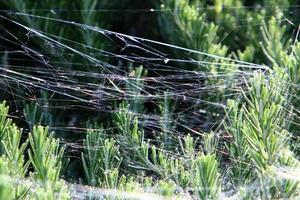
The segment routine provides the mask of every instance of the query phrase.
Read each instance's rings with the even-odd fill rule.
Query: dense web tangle
[[[1,24],[0,49],[2,60],[0,70],[1,98],[7,99],[12,111],[11,116],[17,119],[19,124],[26,124],[29,132],[33,125],[39,123],[49,126],[67,147],[68,157],[72,159],[80,158],[80,154],[84,149],[82,142],[86,129],[97,129],[97,127],[90,127],[86,124],[93,124],[89,118],[101,124],[102,120],[111,119],[111,115],[123,109],[119,105],[123,102],[127,102],[129,111],[138,118],[138,124],[145,132],[145,138],[149,139],[150,144],[160,145],[157,136],[163,132],[170,136],[172,141],[189,134],[199,137],[213,131],[218,139],[226,141],[230,139],[222,128],[226,117],[225,110],[227,106],[226,101],[231,98],[240,98],[247,93],[246,87],[250,84],[254,71],[260,71],[267,74],[272,74],[272,68],[263,63],[259,64],[241,60],[233,56],[227,56],[217,55],[168,43],[123,33],[57,17],[58,13],[71,12],[80,12],[86,10],[50,9],[38,9],[41,15],[15,11],[1,10],[0,15]],[[115,192],[98,188],[89,188],[81,185],[72,184],[74,198],[85,199],[89,190],[106,195]],[[123,12],[127,14],[141,12],[159,14],[177,10],[156,9],[100,10],[96,9],[91,12]],[[35,24],[50,24],[54,27],[68,30],[72,36],[68,38],[63,37],[57,30],[43,31]],[[285,18],[277,20],[294,29],[295,44],[299,33],[299,28],[294,26],[298,23]],[[282,168],[277,170],[280,177],[288,177],[294,173]],[[172,147],[168,149],[157,147],[157,150],[166,152],[177,158],[182,156],[171,151]],[[109,134],[113,133],[118,128],[113,124],[102,128]],[[226,158],[227,152],[222,146],[216,150]],[[233,29],[241,29],[245,26],[261,27],[262,24],[247,24]],[[81,38],[85,35],[93,35],[94,41],[88,41]],[[144,193],[150,199],[156,199],[160,197]],[[58,113],[60,119],[54,120],[54,113]],[[234,10],[240,7],[229,7],[223,9]],[[232,30],[223,40],[231,37]],[[140,194],[127,194],[137,198]],[[129,163],[131,167],[138,163]],[[270,10],[274,7],[264,6]],[[19,110],[25,105],[25,110]],[[224,193],[223,198],[228,195]],[[242,21],[247,19],[237,19]],[[201,145],[196,146],[200,149]]]

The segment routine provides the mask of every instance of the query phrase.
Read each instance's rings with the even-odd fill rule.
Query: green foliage
[[[172,43],[195,50],[204,52],[208,54],[223,56],[227,54],[227,48],[218,43],[218,38],[217,34],[218,28],[214,23],[210,23],[206,22],[206,17],[204,13],[199,13],[195,4],[189,4],[189,2],[185,0],[173,0],[169,1],[162,1],[161,9],[164,11],[160,16],[159,20],[161,27],[166,27],[168,28],[161,29],[166,38]],[[202,60],[205,56],[202,55],[198,57],[198,60]]]
[[[128,80],[126,83],[126,91],[125,95],[129,97],[126,98],[128,99],[127,102],[128,102],[130,106],[130,110],[132,110],[132,112],[139,113],[143,113],[145,110],[144,106],[144,101],[142,96],[142,92],[144,92],[144,83],[143,76],[144,78],[147,74],[147,70],[144,69],[143,66],[141,66],[135,69],[132,69],[132,67],[129,68],[129,72],[130,72],[128,76]]]
[[[34,194],[34,198],[39,199],[56,199],[56,192],[59,199],[69,199],[69,195],[66,187],[63,182],[59,180],[59,178],[62,162],[61,160],[64,152],[64,148],[59,146],[59,139],[54,139],[53,134],[49,134],[48,127],[34,126],[33,128],[33,132],[29,134],[29,141],[31,148],[28,152],[31,162],[34,168],[34,172],[30,175],[39,183],[39,182],[44,186],[36,190],[38,191]]]
[[[248,166],[247,160],[251,160],[257,171],[259,179],[259,183],[262,187],[260,194],[264,198],[282,198],[290,197],[296,194],[298,185],[298,181],[288,180],[280,180],[273,178],[276,171],[273,170],[273,166],[282,166],[295,167],[299,164],[292,154],[285,154],[289,152],[287,142],[289,136],[286,129],[285,118],[287,114],[284,110],[284,92],[278,86],[278,82],[276,77],[270,77],[270,80],[266,80],[262,73],[256,73],[248,86],[248,94],[244,93],[244,98],[246,103],[242,105],[240,111],[238,103],[228,100],[228,104],[231,109],[228,113],[229,125],[227,124],[227,130],[233,137],[234,142],[228,143],[228,148],[233,159],[238,160],[235,162],[241,162],[241,164],[233,164],[230,171],[233,183],[238,184],[244,183],[254,179],[253,172]]]
[[[0,114],[1,112],[0,117],[0,138],[2,141],[4,137],[5,138],[7,131],[11,125],[12,122],[11,119],[7,119],[8,111],[9,108],[6,106],[6,102],[5,101],[0,104]],[[4,152],[3,146],[1,144],[1,154],[5,153]]]
[[[113,121],[118,129],[120,136],[119,142],[122,149],[124,155],[127,155],[127,162],[134,161],[130,166],[137,169],[141,168],[151,170],[160,175],[164,173],[149,160],[149,141],[146,142],[144,139],[144,134],[143,130],[140,130],[138,126],[138,120],[131,111],[128,110],[128,106],[123,102],[119,107],[119,111],[115,113],[113,117]],[[130,153],[128,156],[128,151]]]
[[[22,133],[21,135],[21,130],[18,129],[15,124],[12,124],[7,132],[6,136],[2,141],[3,146],[5,150],[4,154],[7,158],[9,160],[8,165],[11,172],[10,175],[12,176],[21,177],[25,177],[28,167],[30,163],[29,161],[26,162],[24,157],[24,153],[28,143],[28,140],[21,144],[21,139]]]
[[[279,152],[285,145],[287,136],[287,132],[284,129],[284,114],[282,109],[283,105],[283,96],[281,95],[282,91],[274,83],[276,79],[269,80],[269,84],[266,84],[262,74],[256,74],[251,82],[249,94],[249,98],[246,97],[247,106],[244,110],[245,114],[245,123],[242,129],[242,131],[249,145],[249,152],[257,168],[262,172],[266,169],[267,165],[276,162],[277,156]]]
[[[209,155],[201,155],[196,159],[195,164],[195,171],[196,169],[195,178],[193,184],[195,188],[195,192],[198,198],[203,200],[206,199],[218,199],[220,194],[221,188],[221,182],[220,175],[217,168],[218,168],[218,164],[216,158],[217,157],[213,154]]]
[[[84,184],[112,190],[152,192],[171,198],[181,197],[179,193],[195,199],[219,199],[227,195],[227,188],[239,199],[281,199],[299,198],[299,175],[291,178],[288,174],[299,171],[299,121],[300,45],[297,39],[299,32],[297,17],[298,6],[294,0],[202,0],[168,0],[152,1],[157,8],[149,11],[135,7],[147,7],[150,1],[117,1],[77,0],[71,3],[64,0],[55,2],[48,0],[42,2],[25,0],[13,0],[0,3],[3,8],[19,12],[19,14],[4,13],[9,17],[62,43],[52,43],[34,34],[4,30],[5,34],[12,32],[27,56],[27,47],[44,56],[38,67],[19,62],[6,48],[1,56],[1,83],[12,90],[2,97],[22,111],[13,124],[11,119],[7,118],[9,110],[5,103],[0,104],[0,199],[68,199],[72,198],[65,183],[60,178],[62,171],[62,158],[70,156],[84,177]],[[140,26],[155,39],[171,44],[155,50],[157,44],[149,44],[142,39],[126,38],[121,35],[89,30],[88,25],[138,35]],[[104,127],[88,127],[85,137],[79,134],[68,134],[68,138],[55,139],[51,130],[62,132],[62,127],[79,130],[92,117]],[[68,153],[61,145],[61,141],[82,143],[82,147]],[[75,109],[81,106],[84,112],[90,104],[113,114],[86,113]],[[181,87],[193,85],[193,94],[187,96],[176,93],[177,84]],[[90,198],[124,199],[116,195],[95,195],[91,191]],[[145,15],[153,12],[157,18],[149,25],[142,20]],[[22,90],[19,81],[27,82],[36,76],[38,81]],[[15,74],[7,76],[5,68],[20,73],[20,78],[14,78]],[[268,66],[264,72],[255,69],[256,64]],[[67,180],[82,183],[79,175]],[[67,97],[76,93],[75,102]],[[46,80],[41,88],[39,76]],[[21,12],[41,17],[20,15]],[[198,77],[184,82],[185,77]],[[183,79],[169,80],[178,75]],[[156,58],[153,52],[164,55]],[[66,112],[59,108],[68,108],[71,112]],[[292,39],[291,28],[296,30]],[[125,16],[120,14],[126,6]],[[55,75],[47,79],[48,72]],[[182,94],[191,92],[183,88]],[[67,21],[56,22],[50,18]],[[75,22],[82,23],[82,26],[75,26]],[[147,52],[148,44],[153,53]],[[189,118],[190,112],[196,120]],[[90,59],[82,59],[86,54]],[[80,52],[76,57],[73,51]],[[52,69],[44,72],[47,66]],[[27,136],[28,126],[31,133]],[[62,48],[64,44],[71,48]],[[9,77],[15,81],[6,81]],[[28,91],[34,98],[28,97]]]
[[[8,177],[1,175],[0,188],[0,198],[3,199],[12,200],[14,199],[13,195],[11,195],[13,192],[13,184],[9,181],[11,181]],[[3,164],[1,163],[0,163],[1,166]]]
[[[116,145],[116,140],[112,139],[105,138],[104,130],[101,128],[95,131],[91,129],[87,131],[86,139],[83,141],[85,151],[81,154],[85,174],[87,183],[93,186],[101,186],[107,188],[118,188],[121,183],[125,177],[119,177],[119,167],[122,160],[120,157],[119,149]]]
[[[207,1],[202,1],[174,0],[168,1],[162,0],[161,9],[164,11],[158,16],[162,34],[162,36],[170,43],[193,50],[187,55],[198,63],[193,65],[185,64],[180,64],[181,69],[191,70],[197,73],[201,72],[206,74],[203,85],[209,88],[214,85],[212,89],[199,93],[197,98],[205,101],[206,102],[220,102],[224,101],[226,89],[234,85],[234,77],[237,70],[237,67],[231,59],[231,56],[228,47],[222,43],[224,35],[228,34],[227,32],[218,30],[219,28],[214,21],[210,20],[209,11],[205,12],[209,4]],[[210,124],[212,120],[217,121],[213,113],[217,113],[220,118],[224,115],[219,109],[203,104],[199,109],[208,110],[210,111],[204,114],[206,119],[204,123]],[[219,74],[226,74],[226,79],[219,78]],[[220,2],[214,2],[216,8],[220,6]],[[249,53],[251,48],[249,48],[248,52],[244,53],[246,58]],[[209,125],[206,130],[212,128]],[[189,126],[189,122],[182,122],[185,123]],[[199,8],[203,7],[203,11]],[[177,55],[182,57],[182,54]]]
[[[1,146],[3,150],[2,155],[0,158],[0,169],[1,181],[5,181],[7,183],[0,182],[2,192],[1,194],[4,199],[69,199],[69,194],[66,187],[63,182],[59,180],[59,175],[61,167],[61,159],[63,155],[64,148],[59,147],[59,140],[54,139],[51,135],[48,134],[48,129],[41,126],[34,126],[32,134],[29,134],[29,139],[22,143],[21,144],[22,132],[16,125],[12,123],[11,119],[7,118],[8,107],[5,106],[5,102],[3,102],[0,107],[1,122],[0,127],[2,131]],[[31,149],[28,150],[29,158],[28,160],[24,159],[27,152],[27,145],[29,140]],[[30,164],[32,164],[34,168],[34,172],[28,177]],[[34,187],[34,192],[32,189]]]
[[[145,142],[143,133],[139,131],[137,118],[126,108],[125,104],[121,104],[119,112],[115,114],[116,119],[115,121],[120,122],[116,124],[121,134],[120,143],[124,152],[124,157],[129,154],[134,156],[129,156],[127,162],[132,164],[128,165],[136,169],[143,169],[149,170],[155,173],[160,177],[168,181],[162,184],[161,192],[165,195],[170,195],[173,190],[169,184],[173,185],[175,183],[179,188],[186,189],[190,186],[194,187],[196,191],[201,190],[198,195],[211,195],[214,193],[213,199],[220,193],[219,189],[217,194],[215,189],[212,189],[211,193],[203,191],[200,189],[205,181],[213,181],[212,176],[218,175],[217,166],[217,161],[213,162],[216,157],[213,153],[216,149],[216,145],[213,132],[205,137],[205,143],[204,145],[206,149],[208,159],[202,162],[202,156],[198,159],[196,155],[198,153],[195,149],[195,142],[190,135],[186,136],[182,141],[180,139],[181,148],[183,155],[178,155],[178,158],[163,151],[163,148],[158,149],[155,145],[150,145],[150,142]],[[209,182],[206,188],[208,191],[210,186],[215,187],[213,182]],[[195,177],[195,184],[190,179],[191,177]],[[218,186],[220,188],[219,178],[217,178]],[[199,169],[193,171],[196,165]],[[200,167],[202,171],[200,172]]]
[[[248,162],[249,159],[248,150],[249,149],[247,141],[242,131],[244,116],[243,110],[239,108],[239,102],[232,100],[227,101],[228,110],[227,115],[228,121],[225,125],[225,128],[232,138],[228,144],[226,145],[229,152],[229,157],[232,162],[229,168],[229,177],[232,184],[236,187],[249,183],[253,179],[252,166]]]
[[[169,197],[174,195],[176,188],[176,184],[172,183],[174,182],[160,181],[158,184],[158,193],[164,196]]]
[[[125,104],[121,104],[119,112],[115,114],[115,121],[118,128],[122,137],[119,140],[122,150],[125,159],[127,158],[126,162],[129,163],[129,166],[135,169],[149,170],[153,172],[160,177],[163,178],[175,181],[180,187],[185,188],[189,185],[189,179],[190,175],[186,168],[186,163],[190,160],[186,160],[169,155],[163,151],[163,148],[158,149],[155,145],[151,145],[149,140],[146,142],[144,138],[144,133],[138,129],[138,119],[126,108]]]
[[[172,133],[175,129],[175,126],[173,122],[172,121],[172,117],[174,113],[175,107],[175,102],[170,99],[170,93],[168,92],[164,92],[163,99],[160,103],[159,106],[159,112],[161,116],[160,119],[160,127],[161,125],[160,138],[162,142],[163,140],[164,148],[167,149],[172,149],[173,146],[176,146],[176,141]]]
[[[64,148],[59,147],[59,139],[54,139],[52,135],[48,133],[48,127],[45,128],[41,126],[33,126],[33,131],[29,136],[29,140],[31,147],[29,151],[29,156],[36,171],[32,174],[37,180],[41,180],[43,182],[51,181],[52,182],[56,182],[59,178],[61,167],[61,159],[63,155]]]
[[[267,57],[272,63],[274,65],[280,66],[282,67],[286,66],[283,59],[286,53],[284,50],[285,50],[291,45],[291,41],[290,40],[284,41],[287,39],[283,36],[286,32],[286,27],[285,25],[281,26],[277,19],[273,16],[268,22],[268,24],[264,23],[262,25],[261,30],[263,38],[264,43],[260,44],[264,52]]]
[[[49,102],[47,101],[48,97],[48,93],[47,92],[43,92],[41,95],[41,98],[36,101],[37,102],[32,102],[28,104],[25,105],[23,110],[24,116],[29,127],[32,132],[32,130],[34,125],[46,125],[51,127],[54,123],[54,121],[53,117],[49,111],[48,107]]]
[[[214,154],[216,153],[218,141],[214,132],[212,132],[210,133],[204,134],[203,137],[203,142],[204,150],[206,153],[207,154]]]
[[[16,168],[9,168],[15,163],[13,163],[8,159],[4,156],[3,155],[0,159],[0,165],[1,187],[1,194],[2,194],[7,197],[3,199],[25,199],[30,195],[29,191],[32,185],[32,184],[27,182],[24,178],[25,176],[19,175],[17,170],[15,172]]]

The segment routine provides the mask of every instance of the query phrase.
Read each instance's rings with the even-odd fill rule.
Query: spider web
[[[117,104],[126,101],[131,104],[131,111],[139,118],[140,126],[144,128],[146,134],[153,142],[157,142],[153,134],[164,130],[174,138],[182,137],[184,132],[201,136],[206,132],[213,130],[218,133],[217,137],[225,139],[220,130],[226,106],[226,99],[241,96],[240,91],[249,80],[255,70],[271,71],[267,65],[252,63],[199,51],[159,41],[117,32],[95,26],[58,18],[56,13],[63,12],[79,12],[85,10],[55,9],[38,9],[41,15],[13,11],[2,10],[0,15],[1,23],[0,47],[3,61],[0,68],[0,80],[3,99],[11,99],[7,102],[12,108],[11,117],[15,118],[22,124],[28,123],[20,110],[25,103],[35,103],[44,113],[44,120],[47,116],[51,119],[52,113],[63,112],[62,116],[63,122],[49,120],[39,122],[50,126],[67,146],[68,153],[70,158],[80,158],[79,153],[83,150],[82,141],[84,133],[87,129],[85,123],[91,117],[98,119],[104,118],[119,110]],[[37,27],[28,25],[26,19],[39,23],[48,23],[55,26],[71,30],[72,38],[63,38],[59,32],[44,32]],[[167,100],[176,103],[176,110],[167,114],[169,119],[168,124],[176,128],[167,128],[161,125],[161,115],[157,110],[158,104]],[[90,191],[105,193],[101,188],[87,188],[86,186],[73,184],[75,198],[84,199]],[[121,12],[126,14],[143,12],[158,14],[167,10],[155,9],[99,10],[93,12]],[[101,49],[88,42],[82,43],[79,39],[82,32],[93,34],[98,42],[104,43]],[[229,74],[226,70],[213,73],[207,70],[212,65],[218,68],[236,68],[233,74]],[[280,176],[289,177],[290,172],[278,169]],[[221,90],[225,91],[222,97],[209,98]],[[147,75],[135,76],[141,65],[143,74],[147,70]],[[286,18],[283,21],[294,29],[295,24]],[[262,24],[247,24],[246,26],[258,27]],[[157,198],[145,193],[143,197]],[[195,60],[194,56],[201,56],[202,60]],[[226,154],[222,148],[217,150],[222,154]],[[127,194],[137,198],[140,194]],[[114,130],[116,127],[107,127],[106,130]],[[229,7],[226,9],[239,9],[239,7]],[[242,29],[242,25],[233,29]],[[214,82],[207,81],[214,78]],[[17,28],[17,33],[13,32]]]

